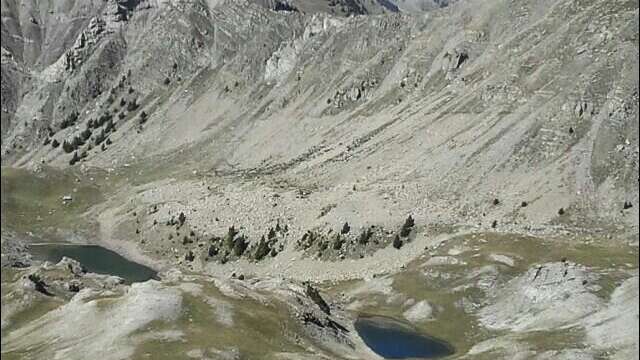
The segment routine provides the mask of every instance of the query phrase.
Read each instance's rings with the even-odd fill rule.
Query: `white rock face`
[[[170,321],[177,319],[180,313],[182,298],[178,290],[168,288],[153,280],[143,283],[134,283],[123,296],[106,306],[88,298],[96,294],[91,290],[82,290],[68,303],[56,310],[50,312],[26,326],[10,333],[2,339],[3,352],[14,349],[36,347],[44,343],[48,346],[33,359],[129,359],[134,350],[134,343],[130,335],[156,320]]]
[[[403,314],[404,317],[411,322],[419,322],[428,320],[433,318],[433,307],[425,300],[423,300],[418,302],[412,306],[406,311]]]
[[[573,323],[598,310],[602,307],[602,301],[588,290],[588,284],[596,277],[588,269],[574,264],[564,263],[550,263],[529,269],[527,273],[512,280],[501,289],[497,289],[491,305],[484,308],[479,312],[480,322],[486,327],[493,330],[509,330],[518,332],[553,329],[558,329]]]
[[[583,324],[587,330],[587,339],[589,343],[598,348],[605,349],[614,348],[619,349],[611,359],[639,359],[638,352],[639,325],[638,321],[639,313],[639,279],[637,274],[626,281],[615,290],[608,305],[600,311],[585,319]]]
[[[492,254],[488,257],[493,261],[512,267],[515,265],[515,260],[505,255],[497,254]]]
[[[460,261],[460,260],[452,256],[435,256],[426,261],[425,264],[427,266],[432,266],[453,265],[464,265],[465,263],[464,261]]]

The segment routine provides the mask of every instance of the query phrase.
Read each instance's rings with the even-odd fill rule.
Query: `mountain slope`
[[[635,216],[620,212],[625,201],[637,204],[638,114],[637,7],[633,1],[605,2],[498,1],[490,4],[468,1],[420,17],[399,14],[345,18],[267,10],[260,6],[232,2],[145,2],[115,11],[112,3],[68,4],[68,10],[92,13],[81,20],[50,26],[45,5],[18,14],[12,1],[3,1],[3,8],[11,9],[3,21],[3,38],[29,38],[28,46],[3,41],[3,86],[18,96],[3,96],[3,163],[23,166],[35,161],[65,167],[73,155],[44,145],[49,130],[58,143],[80,135],[88,121],[111,116],[118,130],[106,151],[81,147],[78,155],[87,150],[86,164],[105,167],[147,157],[151,154],[175,156],[177,149],[188,149],[200,172],[238,176],[247,172],[266,175],[266,179],[285,178],[299,186],[370,186],[372,193],[391,193],[385,203],[396,203],[400,214],[422,206],[451,222],[484,223],[482,213],[531,226],[556,222],[559,208],[568,209],[579,225],[621,223],[636,226]],[[68,35],[63,42],[36,41],[39,33]],[[483,209],[494,197],[508,198],[501,209]],[[75,127],[57,130],[73,112],[79,114]],[[33,23],[24,20],[31,15],[44,30],[30,34]],[[391,190],[399,181],[408,184],[404,193]],[[140,115],[143,110],[149,118],[140,128]],[[524,200],[530,206],[519,209]]]

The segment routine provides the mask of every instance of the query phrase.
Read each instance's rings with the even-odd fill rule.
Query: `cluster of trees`
[[[211,239],[212,244],[208,247],[208,257],[219,257],[219,261],[224,264],[228,261],[230,256],[239,258],[243,256],[259,261],[270,255],[274,257],[279,253],[275,247],[277,240],[277,233],[284,233],[284,228],[278,225],[274,228],[270,228],[266,235],[263,235],[257,243],[252,247],[250,247],[251,243],[245,235],[240,235],[239,231],[233,226],[229,227],[227,233],[223,238],[215,237]]]

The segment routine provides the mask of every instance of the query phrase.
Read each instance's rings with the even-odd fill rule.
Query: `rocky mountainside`
[[[637,206],[623,213],[624,203],[638,204],[638,59],[637,4],[632,1],[502,1],[494,2],[466,1],[419,16],[394,13],[372,16],[338,17],[324,13],[280,10],[238,1],[163,1],[21,2],[2,0],[2,162],[18,166],[79,166],[116,167],[161,157],[165,168],[195,170],[202,174],[237,177],[250,181],[258,190],[281,180],[295,187],[340,194],[345,204],[356,203],[359,194],[391,211],[377,217],[403,217],[414,210],[419,218],[487,226],[496,221],[529,228],[560,223],[594,227],[616,224],[637,233]],[[495,197],[501,200],[501,206],[487,206]]]

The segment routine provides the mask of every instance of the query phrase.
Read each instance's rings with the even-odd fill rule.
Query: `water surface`
[[[57,263],[64,257],[71,258],[79,262],[90,272],[113,275],[123,278],[127,283],[142,282],[156,277],[157,273],[153,269],[129,260],[114,252],[105,248],[95,245],[48,244],[34,244],[30,246],[30,251],[33,255],[35,259]]]
[[[416,332],[411,326],[393,319],[379,316],[360,316],[355,323],[355,329],[368,347],[381,356],[388,359],[432,359],[445,357],[453,354],[454,352],[452,347],[444,341]]]

